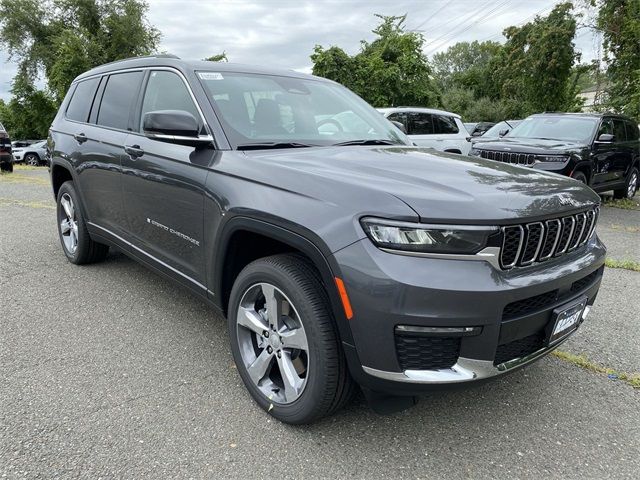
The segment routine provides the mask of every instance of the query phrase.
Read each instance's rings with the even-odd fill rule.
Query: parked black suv
[[[13,163],[11,141],[9,136],[3,125],[0,122],[0,171],[13,172]]]
[[[605,249],[594,233],[600,198],[581,183],[559,176],[475,158],[447,155],[411,146],[404,134],[353,93],[332,81],[290,71],[160,57],[125,60],[94,69],[75,79],[50,130],[51,175],[62,249],[72,264],[102,261],[112,245],[207,300],[227,316],[231,348],[240,376],[256,402],[277,419],[292,423],[308,422],[335,411],[349,398],[356,380],[378,412],[410,404],[414,397],[431,389],[478,383],[532,362],[561,344],[581,323],[595,299],[602,277]]]
[[[640,156],[640,130],[634,121],[621,115],[588,113],[545,113],[530,116],[512,130],[507,137],[475,144],[471,150],[470,155],[507,163],[522,165],[569,176],[588,185],[597,192],[614,191],[615,198],[633,198],[639,186]]]

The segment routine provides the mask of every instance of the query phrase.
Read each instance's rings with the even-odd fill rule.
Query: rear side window
[[[632,122],[626,121],[625,124],[626,124],[627,138],[628,141],[636,141],[640,139],[640,127],[636,124]]]
[[[626,135],[625,122],[620,119],[613,119],[613,127],[615,139],[616,142],[626,142]]]
[[[99,78],[93,78],[78,83],[73,93],[66,111],[66,117],[71,120],[82,122],[87,122],[97,87],[99,82]]]
[[[150,75],[147,85],[142,106],[141,118],[139,124],[141,132],[145,113],[160,110],[178,110],[185,111],[193,115],[200,125],[201,121],[200,115],[182,79],[175,73],[167,71],[153,71]]]
[[[125,130],[129,129],[129,121],[130,115],[139,87],[143,73],[141,72],[130,72],[110,75],[105,88],[99,110],[97,120],[97,124],[104,126]]]
[[[454,117],[443,115],[433,115],[434,132],[432,133],[439,134],[455,134],[459,132],[459,130]]]
[[[432,134],[434,133],[433,124],[433,118],[431,114],[425,113],[413,112],[407,114],[408,118],[408,126],[407,130],[408,134],[417,135]]]

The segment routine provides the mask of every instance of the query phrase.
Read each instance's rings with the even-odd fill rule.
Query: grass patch
[[[39,167],[22,164],[14,164],[14,171],[34,171],[42,169]]]
[[[43,178],[25,175],[17,173],[3,173],[0,177],[0,183],[11,184],[29,184],[46,186],[51,184],[49,178]]]
[[[620,231],[620,230],[631,233],[640,233],[640,227],[634,227],[615,224],[614,224],[609,227],[609,228],[613,230]]]
[[[577,355],[562,351],[556,350],[551,354],[562,360],[598,374],[606,374],[609,378],[619,380],[627,384],[636,389],[640,389],[640,374],[629,374],[624,372],[620,372],[613,369],[604,367],[591,361],[586,357],[582,355]]]
[[[31,208],[46,209],[50,209],[55,210],[56,206],[52,204],[38,201],[23,201],[15,199],[7,198],[0,197],[0,207],[7,206],[18,206]]]
[[[615,199],[612,197],[603,197],[603,204],[604,206],[616,208],[628,210],[640,210],[640,201],[635,197],[632,199]]]
[[[640,263],[632,260],[615,260],[608,257],[605,261],[605,265],[610,268],[626,269],[633,271],[640,272]]]

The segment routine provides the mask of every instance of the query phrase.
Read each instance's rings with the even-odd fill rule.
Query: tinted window
[[[407,130],[408,134],[414,135],[433,134],[434,132],[433,121],[433,117],[431,114],[415,112],[407,113],[408,121],[408,126]]]
[[[139,125],[141,131],[145,113],[160,110],[178,110],[185,111],[193,115],[196,120],[201,124],[201,119],[198,111],[183,81],[177,74],[167,71],[155,71],[150,74],[145,93],[142,108],[142,112]]]
[[[99,78],[94,78],[85,81],[79,82],[76,87],[73,93],[66,112],[66,117],[69,119],[82,122],[86,122],[92,105],[96,89],[99,82]]]
[[[136,96],[142,76],[142,72],[128,72],[130,73],[115,74],[110,76],[106,85],[101,102],[97,119],[97,123],[101,125],[126,130],[128,127],[130,112]]]
[[[456,122],[454,117],[442,115],[433,115],[433,120],[434,132],[432,133],[439,134],[455,134],[459,132]]]
[[[510,132],[509,137],[522,138],[561,140],[589,143],[598,125],[598,118],[590,117],[584,117],[568,115],[542,115],[540,116],[531,116],[524,120]]]
[[[603,119],[603,120],[599,128],[597,137],[599,138],[601,135],[606,134],[613,134],[613,125],[611,119]]]
[[[640,129],[638,125],[632,122],[627,121],[626,123],[625,121],[626,126],[627,136],[627,140],[632,141],[637,141],[640,137]]]
[[[403,124],[407,132],[408,130],[406,115],[402,113],[398,112],[390,114],[387,118],[388,120],[398,122]]]
[[[622,142],[626,141],[626,135],[625,122],[620,119],[613,119],[613,127],[615,139],[616,142]]]

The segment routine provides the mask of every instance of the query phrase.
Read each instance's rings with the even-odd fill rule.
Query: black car
[[[539,170],[549,171],[569,176],[588,185],[598,193],[613,190],[615,198],[633,198],[639,186],[640,156],[640,131],[637,123],[627,117],[614,114],[583,113],[579,114],[545,113],[530,116],[512,130],[507,137],[478,143],[473,146],[470,155],[512,164],[527,166]]]
[[[0,171],[13,172],[13,163],[11,141],[9,136],[3,125],[0,122]]]
[[[111,245],[203,298],[227,317],[230,346],[239,374],[254,400],[272,416],[289,423],[307,423],[335,411],[348,400],[357,383],[378,412],[410,406],[415,396],[432,390],[480,383],[527,365],[553,350],[576,331],[596,298],[603,272],[605,249],[595,233],[600,198],[586,186],[568,178],[467,156],[451,155],[413,146],[405,135],[355,94],[332,81],[287,70],[156,57],[126,60],[96,68],[75,79],[50,129],[51,180],[57,204],[57,224],[63,252],[71,263],[82,264],[104,260]],[[211,364],[212,372],[228,368]]]

